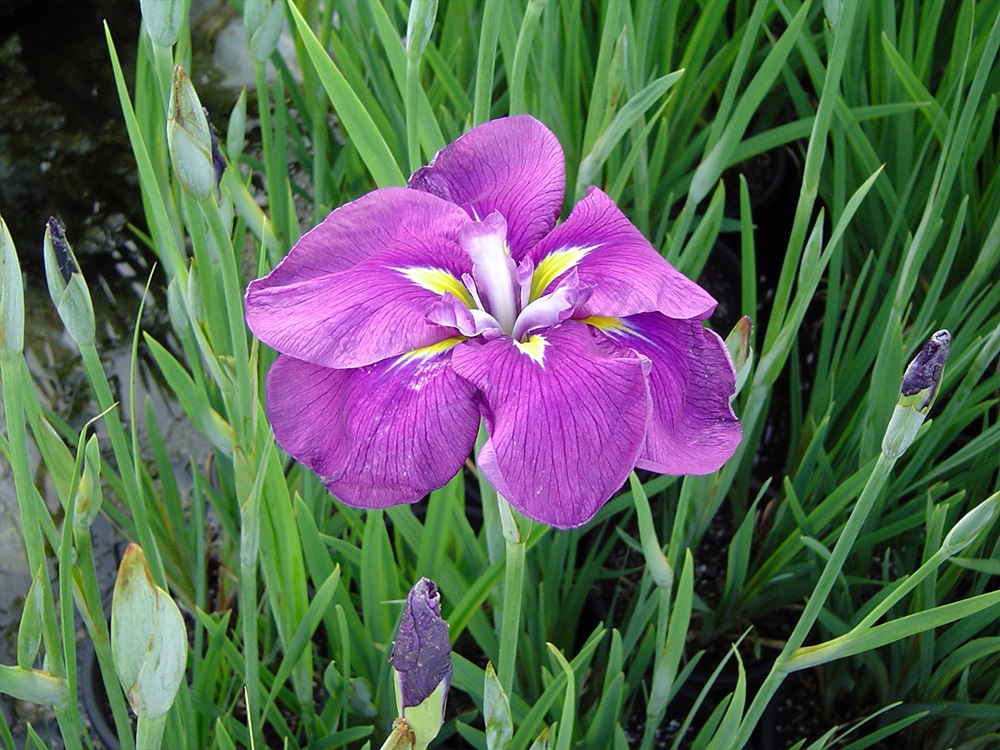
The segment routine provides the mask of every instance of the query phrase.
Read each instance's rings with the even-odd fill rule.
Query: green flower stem
[[[77,559],[75,574],[75,584],[78,606],[89,634],[101,672],[102,679],[111,708],[116,730],[123,750],[134,750],[134,745],[128,711],[123,694],[116,676],[110,644],[110,638],[96,573],[96,567],[90,529],[74,529],[74,537]]]
[[[0,374],[11,459],[22,529],[30,570],[34,573],[47,567],[44,543],[38,513],[41,503],[32,480],[22,399],[26,394],[22,373],[22,353],[5,350],[0,356]],[[46,653],[46,668],[53,678],[63,678],[67,674],[61,633],[57,620],[52,587],[45,584],[42,588],[43,614],[42,629]],[[82,750],[82,729],[75,705],[65,701],[54,707],[57,721],[68,750]]]
[[[740,725],[734,747],[741,747],[746,743],[769,702],[789,670],[790,663],[818,618],[829,594],[835,585],[848,556],[863,526],[887,481],[896,460],[881,453],[860,496],[794,629],[757,694],[747,710]]]
[[[232,403],[235,412],[231,421],[238,445],[248,447],[252,434],[251,418],[252,414],[253,386],[246,326],[243,314],[242,288],[231,238],[214,197],[210,197],[200,202],[200,207],[208,225],[221,265],[224,298],[233,350],[234,363],[236,375],[235,392]]]
[[[237,481],[237,495],[240,501],[240,571],[239,590],[240,602],[245,603],[241,610],[246,696],[246,710],[252,738],[257,744],[263,743],[261,712],[263,703],[260,676],[257,611],[258,593],[258,554],[260,538],[260,492],[252,487],[251,479],[254,469],[238,446],[234,451],[234,465]]]
[[[513,696],[515,662],[521,626],[521,611],[525,556],[525,544],[523,540],[515,541],[508,537],[506,544],[505,577],[503,584],[503,602],[499,640],[499,664],[498,675],[501,686],[508,696]],[[500,503],[506,504],[506,500],[498,498]]]
[[[165,47],[150,40],[150,45],[152,49],[155,74],[162,103],[164,113],[169,112],[169,100],[173,77],[173,69],[174,65],[172,47]]]
[[[97,399],[101,411],[106,412],[105,421],[121,478],[125,486],[126,501],[136,526],[138,541],[145,554],[152,574],[157,584],[166,590],[167,584],[158,548],[153,537],[146,510],[145,499],[140,486],[136,467],[126,435],[97,350],[93,343],[79,347],[86,374]]]
[[[137,750],[157,750],[161,747],[163,734],[166,720],[166,713],[155,718],[139,717],[137,722],[136,739],[136,744]]]

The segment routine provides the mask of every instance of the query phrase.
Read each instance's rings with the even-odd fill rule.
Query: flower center
[[[556,325],[570,317],[577,307],[590,298],[590,288],[581,286],[575,269],[571,270],[550,293],[531,300],[533,282],[538,286],[537,271],[529,257],[516,264],[506,240],[507,224],[500,212],[494,212],[481,221],[471,221],[460,230],[459,243],[472,260],[472,274],[463,274],[462,281],[473,303],[469,305],[447,291],[428,311],[428,320],[457,328],[466,336],[482,335],[488,337],[506,335],[523,342],[529,332],[538,328]]]

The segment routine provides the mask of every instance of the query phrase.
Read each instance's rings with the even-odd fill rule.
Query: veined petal
[[[480,417],[471,386],[454,373],[449,363],[453,347],[461,341],[457,339],[426,349],[357,369],[331,369],[280,355],[267,378],[267,410],[276,439],[284,450],[319,475],[328,488],[343,502],[357,507],[378,508],[418,501],[429,492],[446,484],[462,466],[473,447]]]
[[[471,262],[452,236],[425,227],[425,234],[397,238],[396,243],[347,270],[290,283],[273,282],[274,274],[250,284],[246,297],[246,319],[252,331],[265,343],[290,356],[327,367],[360,367],[453,337],[455,330],[430,322],[425,314],[446,292],[452,290],[469,295],[459,280],[471,267]]]
[[[481,220],[498,210],[508,224],[508,242],[516,262],[539,240],[551,230],[561,211],[565,186],[565,167],[562,149],[556,137],[539,121],[527,114],[489,121],[473,129],[440,151],[429,165],[416,171],[410,178],[409,187],[432,194],[461,206],[474,218]]]
[[[717,470],[734,453],[742,437],[741,425],[732,411],[729,399],[734,391],[735,375],[730,357],[721,338],[695,320],[675,320],[656,313],[649,313],[629,317],[614,324],[607,320],[597,321],[600,328],[615,344],[628,348],[650,360],[649,385],[653,408],[644,444],[637,463],[638,467],[668,474],[706,474]]]
[[[414,191],[399,187],[378,189],[334,210],[318,225],[301,237],[288,254],[267,277],[254,283],[270,286],[280,286],[347,270],[385,248],[413,245],[415,239],[457,235],[457,230],[467,219],[466,215],[447,202],[425,194],[416,195]]]
[[[586,523],[622,484],[633,467],[643,441],[650,408],[645,372],[649,364],[642,358],[608,345],[602,335],[573,320],[562,325],[536,332],[523,345],[503,336],[481,345],[471,344],[456,349],[451,362],[456,372],[480,390],[489,438],[480,455],[480,467],[502,495],[525,516],[549,525],[566,529]]]
[[[601,315],[621,317],[638,313],[658,311],[672,318],[707,318],[716,306],[715,300],[698,285],[681,274],[663,259],[606,194],[593,186],[566,220],[529,252],[536,268],[532,286],[532,299],[538,297],[565,273],[576,267],[582,285],[593,287],[592,297],[578,310],[581,316]]]

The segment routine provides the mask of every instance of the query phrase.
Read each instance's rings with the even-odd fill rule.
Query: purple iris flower
[[[415,501],[449,481],[468,458],[482,418],[490,435],[479,456],[479,467],[504,498],[526,517],[566,529],[584,524],[620,487],[634,466],[666,474],[707,474],[719,468],[736,450],[742,430],[730,407],[735,371],[721,338],[701,325],[717,305],[711,296],[668,264],[604,193],[593,186],[558,227],[565,186],[564,156],[555,135],[529,115],[486,122],[455,141],[411,177],[407,188],[380,188],[333,211],[321,224],[305,234],[270,275],[251,283],[246,294],[247,321],[254,334],[281,353],[267,377],[267,409],[277,441],[287,452],[317,473],[332,493],[349,505],[375,509]]]

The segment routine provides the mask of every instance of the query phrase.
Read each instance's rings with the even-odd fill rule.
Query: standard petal
[[[414,239],[453,233],[467,221],[467,216],[449,203],[425,194],[415,195],[413,191],[399,186],[375,190],[334,210],[320,223],[300,238],[287,255],[265,278],[254,283],[270,286],[282,286],[346,270],[384,249],[413,243]]]
[[[429,165],[418,170],[410,178],[409,187],[427,192],[459,205],[476,219],[483,219],[498,210],[508,224],[508,242],[515,260],[519,260],[534,244],[551,230],[561,211],[565,186],[565,167],[562,149],[556,137],[539,121],[527,114],[490,121],[473,129],[440,151]]]
[[[267,377],[267,410],[276,439],[284,450],[318,474],[333,494],[346,504],[367,508],[382,508],[401,503],[411,503],[449,482],[470,454],[478,430],[479,416],[470,384],[455,375],[449,364],[450,351],[441,346],[438,351],[402,357],[368,367],[344,370],[326,368],[280,355]]]
[[[580,284],[593,287],[592,297],[579,309],[577,317],[598,316],[621,317],[638,313],[657,311],[674,318],[707,318],[716,306],[715,300],[698,285],[685,277],[663,259],[606,194],[592,187],[566,220],[539,243],[529,254],[535,265],[531,296],[536,299],[559,278],[573,268],[578,269]]]
[[[648,363],[628,352],[616,351],[585,325],[573,321],[535,333],[522,345],[505,336],[480,345],[470,344],[456,349],[452,362],[456,372],[480,389],[489,438],[480,455],[480,467],[503,496],[526,517],[559,528],[572,528],[587,522],[623,483],[634,465],[643,440],[650,407],[645,373]]]
[[[656,313],[631,316],[621,322],[624,327],[610,327],[604,331],[616,344],[628,348],[649,359],[652,365],[649,380],[653,411],[637,466],[665,474],[706,474],[717,470],[734,453],[742,437],[741,425],[731,409],[730,398],[734,391],[735,375],[729,354],[721,338],[695,320],[675,320]]]
[[[256,336],[279,352],[326,367],[360,367],[455,336],[455,330],[429,321],[426,314],[446,291],[469,297],[459,278],[471,269],[471,262],[448,232],[448,222],[396,237],[394,244],[349,269],[289,283],[274,282],[274,274],[251,283],[246,294],[246,321]]]

